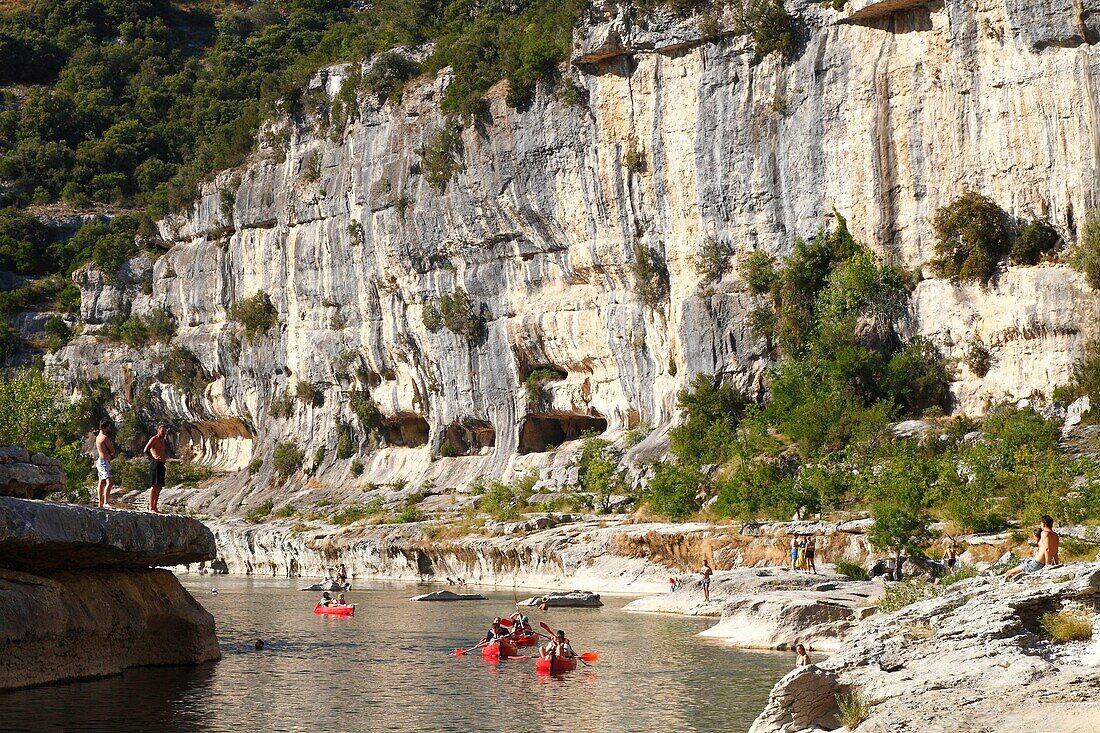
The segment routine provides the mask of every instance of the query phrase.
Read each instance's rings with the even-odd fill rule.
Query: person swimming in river
[[[804,645],[800,643],[795,646],[796,656],[796,662],[795,666],[798,667],[808,666],[812,664],[812,661]]]
[[[554,637],[550,639],[548,643],[540,647],[540,655],[543,657],[550,657],[573,658],[577,656],[566,637],[564,630],[559,629],[556,633]]]

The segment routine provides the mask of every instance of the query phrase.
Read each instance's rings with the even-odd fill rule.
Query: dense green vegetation
[[[760,252],[750,256],[741,273],[761,301],[760,336],[775,352],[777,363],[768,378],[769,399],[760,405],[719,379],[700,375],[680,397],[683,422],[670,432],[672,460],[658,465],[646,498],[653,512],[678,519],[697,513],[707,501],[711,514],[745,519],[788,518],[797,512],[831,511],[853,503],[870,508],[877,520],[875,544],[896,554],[919,549],[929,537],[929,525],[934,518],[949,520],[962,531],[988,531],[1003,528],[1009,518],[1033,519],[1050,512],[1062,523],[1096,515],[1100,490],[1092,480],[1100,474],[1092,460],[1067,454],[1059,444],[1060,428],[1031,409],[997,408],[980,424],[962,418],[940,419],[925,437],[898,438],[890,428],[891,421],[944,413],[950,376],[931,343],[918,338],[904,343],[891,326],[907,296],[907,274],[881,262],[851,237],[839,216],[835,228],[808,242],[797,242],[790,256],[779,262]],[[1100,384],[1100,357],[1083,360],[1077,390],[1086,394]],[[1089,480],[1075,487],[1079,475]]]

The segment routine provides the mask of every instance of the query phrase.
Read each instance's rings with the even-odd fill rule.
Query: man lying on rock
[[[1049,515],[1043,515],[1041,519],[1040,534],[1038,545],[1033,558],[1024,560],[1020,565],[1006,572],[1004,576],[1006,582],[1025,574],[1037,572],[1048,566],[1060,564],[1059,555],[1059,537],[1053,528],[1053,518]]]

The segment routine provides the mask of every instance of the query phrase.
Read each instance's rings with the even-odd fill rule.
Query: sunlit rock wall
[[[340,131],[281,115],[266,129],[259,150],[244,167],[218,175],[187,214],[160,223],[171,249],[153,265],[151,294],[84,275],[85,319],[102,321],[125,302],[137,313],[165,306],[180,323],[172,346],[191,351],[209,374],[210,384],[197,396],[160,383],[152,389],[160,409],[180,423],[234,424],[228,457],[219,457],[220,432],[200,431],[199,458],[231,467],[270,453],[277,440],[295,438],[308,452],[328,446],[314,480],[338,484],[354,480],[333,454],[339,421],[356,425],[347,401],[350,389],[368,389],[387,420],[380,451],[357,429],[366,466],[358,483],[406,478],[457,486],[482,473],[504,476],[566,460],[549,448],[592,428],[614,438],[640,420],[660,428],[636,450],[652,451],[675,416],[675,394],[697,373],[721,373],[754,392],[769,361],[745,322],[754,303],[735,267],[755,247],[782,256],[796,237],[812,237],[835,207],[857,236],[888,258],[917,270],[934,255],[933,212],[969,188],[987,194],[1014,215],[1048,217],[1072,243],[1097,194],[1098,118],[1095,0],[949,2],[860,4],[851,15],[814,2],[788,2],[798,19],[799,48],[791,60],[755,59],[743,38],[700,43],[694,20],[638,19],[614,4],[598,6],[578,33],[569,78],[579,86],[581,102],[570,106],[544,90],[527,110],[507,109],[501,87],[493,90],[486,118],[461,132],[460,168],[441,193],[426,183],[419,152],[442,124],[438,107],[448,74],[410,84],[398,103],[360,98],[359,119]],[[976,334],[991,347],[994,369],[983,379],[958,366],[957,407],[972,413],[1002,399],[1049,396],[1092,331],[1097,302],[1078,275],[1059,264],[1008,270],[986,289],[926,279],[913,295],[910,329],[930,336],[951,360],[959,360]],[[119,388],[154,380],[170,348],[105,349],[84,336],[59,357],[73,380],[103,373]],[[486,323],[474,339],[424,326],[423,311],[458,286],[469,292]],[[280,313],[278,327],[252,343],[240,337],[227,309],[263,289]],[[633,262],[643,247],[668,265],[667,296],[645,304]],[[726,276],[703,283],[692,260],[707,237],[730,243],[736,253]],[[303,380],[321,386],[323,404],[294,403],[290,417],[273,417],[272,402]],[[537,367],[554,367],[567,375],[530,396],[524,380]],[[448,427],[470,439],[466,456],[438,458]],[[346,66],[316,76],[313,93],[336,94]],[[214,503],[213,509],[237,507],[244,495],[234,494]]]

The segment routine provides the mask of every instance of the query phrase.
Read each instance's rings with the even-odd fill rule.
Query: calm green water
[[[476,654],[450,658],[448,650],[477,642],[494,615],[514,611],[512,593],[486,593],[488,602],[412,603],[407,598],[428,589],[405,584],[363,583],[348,598],[361,604],[353,618],[321,617],[311,612],[317,594],[297,591],[295,581],[183,575],[182,582],[215,616],[224,657],[220,663],[196,668],[140,668],[112,678],[0,694],[0,731],[393,731],[724,731],[747,731],[775,681],[791,667],[789,655],[735,651],[692,637],[712,621],[666,616],[628,614],[619,610],[627,599],[605,595],[605,608],[532,610],[531,619],[566,629],[578,651],[598,651],[599,664],[554,678],[537,676],[533,661],[488,662]],[[252,649],[257,637],[267,642],[263,652]]]

